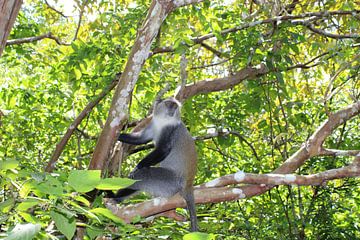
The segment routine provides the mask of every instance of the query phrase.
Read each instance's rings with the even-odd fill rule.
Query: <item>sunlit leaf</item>
[[[108,218],[117,223],[124,224],[124,221],[112,213],[109,209],[105,208],[96,208],[89,210],[93,213],[99,214],[107,218]]]
[[[98,170],[74,170],[70,172],[68,179],[69,185],[74,188],[77,192],[88,192],[94,189],[99,184],[101,172]]]
[[[96,187],[97,189],[106,190],[118,190],[129,186],[135,182],[134,180],[126,178],[104,178],[106,179],[101,179]]]
[[[191,233],[184,235],[183,240],[214,240],[216,239],[214,234],[210,234],[198,232],[194,232],[192,233]]]
[[[38,204],[39,202],[38,200],[34,199],[26,199],[26,200],[17,205],[16,209],[20,211],[25,211],[30,208]]]

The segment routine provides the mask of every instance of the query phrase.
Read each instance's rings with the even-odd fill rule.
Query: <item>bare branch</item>
[[[68,16],[63,13],[55,8],[49,4],[47,0],[45,0],[45,5],[46,3],[47,7],[54,11],[58,14],[65,18],[71,17],[69,16]]]
[[[78,22],[77,26],[73,39],[74,42],[77,38],[78,33],[81,25],[83,15],[85,8],[85,7],[87,4],[89,0],[85,0],[82,5],[80,11]]]
[[[359,39],[360,37],[360,35],[358,34],[347,34],[341,35],[327,32],[327,31],[317,28],[315,28],[313,24],[305,24],[305,25],[307,28],[315,33],[322,35],[326,37],[332,38],[335,39],[346,39],[350,38]]]
[[[181,56],[180,65],[180,71],[181,85],[180,83],[181,88],[184,88],[186,84],[188,75],[187,70],[187,65],[188,61],[184,52]]]
[[[360,177],[360,161],[355,161],[351,165],[341,168],[328,170],[320,173],[304,176],[289,174],[255,174],[240,172],[222,177],[201,185],[195,187],[194,195],[196,204],[223,202],[221,201],[231,201],[239,199],[246,198],[257,195],[261,192],[263,192],[276,185],[295,185],[312,186],[321,185],[330,180],[352,177]],[[157,198],[137,204],[122,207],[118,207],[105,199],[105,205],[116,215],[129,223],[136,215],[149,216],[180,207],[185,207],[185,203],[183,199],[176,194],[173,198],[167,199]],[[222,187],[229,185],[239,184],[239,183],[258,184],[255,189],[253,185],[234,188]],[[256,190],[260,188],[260,192]]]
[[[248,174],[241,171],[237,173],[219,178],[195,188],[195,199],[196,203],[214,203],[224,201],[230,201],[253,196],[258,195],[270,189],[275,185],[284,184],[313,185],[318,185],[329,180],[347,177],[356,177],[360,175],[360,157],[356,156],[353,164],[342,168],[329,170],[324,172],[306,176],[299,176],[292,174],[288,174],[293,172],[311,157],[323,154],[324,152],[322,145],[324,141],[339,125],[360,113],[360,101],[350,105],[345,108],[334,113],[321,125],[303,146],[271,174]],[[185,201],[177,195],[169,199],[154,199],[137,204],[119,208],[115,205],[110,204],[106,201],[106,206],[115,214],[129,223],[132,218],[138,215],[143,216],[149,216],[154,215],[160,212],[167,211],[179,207],[185,207]],[[235,188],[221,187],[222,186],[232,184],[238,184],[242,183],[261,184],[259,185],[247,185]]]
[[[314,174],[306,175],[284,174],[259,174],[247,173],[240,171],[234,174],[227,175],[213,180],[204,184],[195,187],[198,188],[207,188],[222,187],[241,183],[250,184],[262,184],[274,186],[279,185],[291,185],[308,186],[312,186],[321,185],[327,181],[337,179],[352,177],[360,177],[360,167],[354,164],[349,165],[344,167],[329,170]]]
[[[175,9],[189,5],[200,3],[204,1],[205,0],[176,0],[174,1],[173,2],[173,10],[175,10]]]
[[[327,51],[315,57],[304,63],[299,63],[289,67],[287,67],[287,70],[290,70],[298,68],[304,68],[306,69],[311,68],[320,64],[320,61],[314,62],[324,56],[328,55],[331,52]],[[311,65],[308,65],[312,63],[315,63]]]
[[[340,156],[358,156],[360,154],[360,150],[348,150],[330,149],[321,149],[321,152],[320,150],[319,155],[324,156],[335,156],[333,157]]]
[[[253,67],[247,67],[237,72],[233,75],[226,77],[222,78],[218,78],[210,80],[205,80],[201,81],[185,86],[185,88],[177,94],[176,98],[182,101],[195,95],[205,93],[224,90],[231,88],[245,80],[255,79],[256,78],[264,75],[268,73],[269,71],[265,64],[260,64],[259,66]]]
[[[229,61],[230,61],[231,58],[227,59],[225,59],[221,61],[214,63],[209,64],[201,66],[194,66],[190,68],[193,70],[207,68],[212,67],[223,64]]]
[[[148,59],[149,58],[157,54],[164,53],[168,53],[173,52],[176,50],[172,48],[174,47],[159,47],[155,48],[152,52],[149,53]]]
[[[280,16],[263,20],[259,20],[254,22],[248,23],[243,24],[243,25],[232,28],[226,29],[222,31],[221,32],[222,36],[230,33],[235,32],[248,28],[263,24],[267,24],[272,23],[283,21],[288,21],[296,19],[300,19],[312,17],[325,17],[337,15],[350,15],[359,14],[360,10],[353,10],[351,11],[336,11],[314,12],[310,12],[297,15],[288,15]],[[197,43],[199,43],[205,40],[215,37],[215,34],[211,33],[202,36],[193,38],[192,40]]]
[[[203,42],[200,42],[200,45],[206,49],[210,51],[217,56],[217,57],[222,58],[223,54],[223,53],[218,50],[217,50],[209,45]]]
[[[66,43],[61,41],[58,37],[54,36],[51,32],[48,32],[48,33],[37,36],[24,38],[7,40],[6,45],[15,45],[34,42],[47,38],[54,40],[58,45],[64,45],[68,46],[72,44],[68,43]]]

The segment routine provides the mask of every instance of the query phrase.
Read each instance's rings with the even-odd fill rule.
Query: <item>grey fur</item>
[[[184,198],[187,204],[190,215],[191,225],[191,231],[197,231],[197,221],[193,191],[193,183],[197,168],[197,155],[194,141],[184,124],[182,122],[180,116],[180,103],[173,98],[169,98],[162,101],[156,101],[153,113],[153,118],[151,122],[142,132],[134,134],[121,134],[118,140],[133,144],[141,144],[153,140],[155,144],[155,150],[143,159],[132,172],[130,176],[138,181],[126,189],[118,191],[116,198],[121,200],[134,194],[138,191],[145,191],[156,197],[170,197],[178,193]],[[158,162],[160,162],[160,167],[151,167]],[[129,194],[129,190],[135,192]],[[129,195],[123,196],[121,196],[125,193]]]

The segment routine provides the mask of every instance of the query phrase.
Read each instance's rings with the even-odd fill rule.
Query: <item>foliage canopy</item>
[[[157,93],[169,83],[172,88],[166,95],[172,95],[181,81],[181,63],[186,58],[187,85],[204,80],[231,77],[248,68],[264,65],[267,71],[229,86],[223,91],[204,91],[184,100],[182,111],[183,120],[193,135],[199,138],[196,142],[199,156],[197,185],[240,170],[249,173],[270,173],[298,150],[301,146],[332,113],[360,100],[360,14],[356,1],[313,0],[309,1],[261,1],[215,0],[194,4],[174,10],[165,20],[151,48],[151,56],[146,60],[134,89],[130,106],[130,123],[145,118]],[[28,43],[8,45],[0,59],[0,180],[1,235],[10,239],[53,238],[63,236],[71,240],[77,229],[83,229],[85,239],[93,239],[101,234],[126,239],[180,239],[187,233],[188,223],[166,218],[157,218],[151,223],[139,217],[132,221],[143,227],[126,224],[104,206],[101,194],[92,203],[82,194],[95,189],[114,190],[131,184],[130,180],[123,178],[148,151],[135,151],[123,162],[121,171],[110,169],[108,178],[100,179],[100,171],[86,171],[99,135],[108,116],[113,93],[108,88],[124,67],[139,30],[147,14],[151,1],[84,1],[76,0],[61,7],[61,2],[34,1],[25,1],[10,36],[10,40],[36,36],[51,32],[54,37]],[[259,196],[242,200],[197,206],[201,231],[211,235],[199,234],[188,235],[183,239],[360,239],[360,183],[358,179],[344,177],[318,186],[278,186]],[[360,150],[360,120],[356,117],[345,122],[329,136],[324,144],[329,149]],[[60,156],[53,173],[45,173],[44,169],[63,135],[87,104],[96,99],[103,90],[108,93],[89,113],[76,129]],[[295,173],[300,175],[308,175],[349,165],[353,160],[351,156],[338,154],[334,156],[316,156],[309,159]],[[141,196],[128,202],[139,202],[146,198]],[[64,16],[56,12],[54,8],[72,16]],[[71,7],[74,2],[74,13],[64,10]],[[177,209],[182,215],[185,210]]]

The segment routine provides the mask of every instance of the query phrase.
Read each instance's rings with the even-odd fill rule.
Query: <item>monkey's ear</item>
[[[154,107],[158,104],[162,102],[164,100],[161,98],[156,98],[154,102]]]

